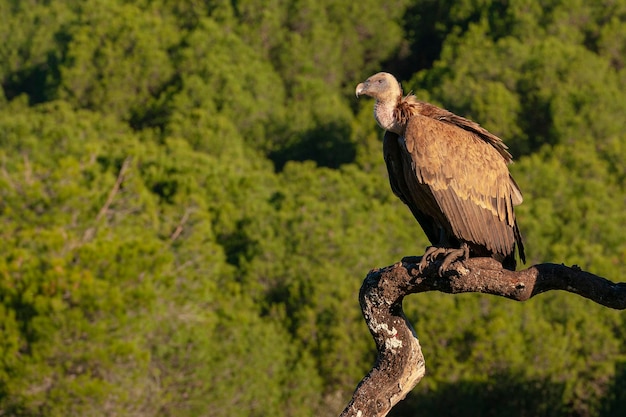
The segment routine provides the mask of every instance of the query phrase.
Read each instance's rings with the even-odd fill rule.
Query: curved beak
[[[355,92],[357,99],[361,94],[362,96],[363,91],[366,90],[366,86],[365,83],[360,83],[356,86],[356,90]]]

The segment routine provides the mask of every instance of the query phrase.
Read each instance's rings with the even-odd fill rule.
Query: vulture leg
[[[432,262],[440,256],[446,252],[447,248],[435,246],[430,246],[426,248],[426,249],[424,254],[419,262],[418,269],[420,273]]]
[[[442,263],[439,269],[439,275],[443,276],[453,262],[460,261],[464,261],[469,259],[469,247],[466,243],[462,243],[461,248],[457,249],[447,249]]]
[[[466,261],[469,257],[469,247],[466,243],[462,243],[460,248],[452,248],[435,246],[431,246],[427,248],[418,266],[420,273],[430,264],[439,258],[443,258],[442,262],[438,270],[439,276],[443,276],[450,266],[453,263],[457,261]]]

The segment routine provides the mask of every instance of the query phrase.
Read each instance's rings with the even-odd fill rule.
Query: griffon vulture
[[[365,95],[375,98],[374,115],[377,122],[384,130],[383,151],[392,191],[407,205],[433,245],[427,249],[420,265],[420,270],[436,259],[443,258],[439,271],[442,275],[454,261],[481,256],[492,257],[502,263],[505,268],[515,270],[515,248],[517,244],[520,259],[525,262],[524,248],[513,208],[522,202],[522,193],[506,168],[512,158],[502,140],[476,123],[428,103],[418,101],[412,93],[404,97],[399,83],[392,74],[381,72],[372,76],[356,87],[356,96]]]

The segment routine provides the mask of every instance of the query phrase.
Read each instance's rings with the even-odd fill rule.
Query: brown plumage
[[[402,90],[396,79],[389,73],[377,73],[356,87],[356,95],[369,95],[376,99],[374,114],[379,125],[385,130],[383,150],[392,190],[410,209],[435,247],[424,256],[424,261],[430,261],[439,255],[445,255],[444,268],[459,257],[476,256],[490,256],[502,262],[504,267],[515,270],[515,248],[517,243],[520,260],[525,261],[524,248],[513,208],[522,202],[522,195],[506,166],[512,159],[503,141],[476,123],[430,104],[418,101],[414,95],[402,96]]]

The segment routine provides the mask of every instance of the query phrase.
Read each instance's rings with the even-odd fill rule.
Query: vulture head
[[[375,118],[381,128],[398,134],[402,134],[404,128],[398,119],[396,113],[397,106],[402,100],[402,90],[400,84],[393,75],[385,72],[380,72],[373,75],[363,82],[358,84],[356,88],[356,96],[365,95],[372,97],[376,100],[374,111]]]
[[[394,76],[385,72],[380,72],[374,75],[373,75],[363,82],[358,84],[356,88],[356,96],[367,95],[381,102],[390,102],[395,105],[401,96],[402,92],[401,86]]]

